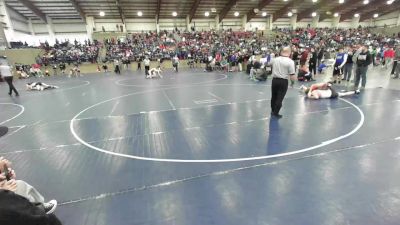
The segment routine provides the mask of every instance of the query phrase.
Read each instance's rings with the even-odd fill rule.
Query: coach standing
[[[364,89],[366,85],[367,79],[367,73],[368,67],[372,62],[372,58],[368,50],[368,46],[364,45],[363,45],[359,51],[357,52],[355,56],[356,60],[356,66],[355,85],[355,90],[359,89],[360,80],[361,82],[362,89]]]
[[[7,60],[4,58],[3,57],[0,61],[0,76],[6,81],[9,86],[9,93],[7,93],[11,96],[12,95],[12,91],[14,91],[15,95],[18,96],[19,96],[19,94],[15,87],[14,88],[13,81],[13,77],[12,73],[11,68],[8,64]]]
[[[282,49],[280,56],[272,60],[271,64],[272,66],[272,86],[271,109],[271,115],[277,118],[282,118],[282,115],[278,114],[282,106],[282,103],[287,91],[289,83],[290,78],[293,82],[295,78],[294,76],[295,74],[295,65],[294,60],[290,59],[291,51],[290,47],[286,47]]]

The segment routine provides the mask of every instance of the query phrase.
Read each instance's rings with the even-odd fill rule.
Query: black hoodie
[[[47,215],[43,209],[30,202],[25,198],[10,191],[0,189],[0,224],[3,225],[62,225],[55,215]]]

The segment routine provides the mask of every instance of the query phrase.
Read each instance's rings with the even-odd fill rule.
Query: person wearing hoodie
[[[360,82],[361,80],[361,88],[365,88],[367,80],[367,75],[368,67],[371,63],[372,62],[372,58],[368,50],[368,47],[364,45],[361,48],[355,55],[356,63],[355,85],[355,90],[358,90]]]

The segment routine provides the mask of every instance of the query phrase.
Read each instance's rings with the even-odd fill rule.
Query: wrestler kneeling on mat
[[[301,90],[306,94],[307,98],[314,99],[324,99],[335,98],[353,95],[355,94],[359,94],[360,92],[359,90],[346,92],[338,92],[333,88],[331,83],[317,83],[319,84],[314,84],[309,87],[309,88],[305,86],[301,86]]]
[[[47,85],[47,84],[40,82],[30,82],[32,83],[27,83],[26,86],[27,90],[37,90],[41,91],[49,89],[56,89],[59,87],[57,86]]]
[[[148,75],[146,77],[147,79],[158,78],[156,77],[160,78],[164,78],[163,77],[161,74],[162,71],[159,65],[157,68],[153,68],[148,71]]]

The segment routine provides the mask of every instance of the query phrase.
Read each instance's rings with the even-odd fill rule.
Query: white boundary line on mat
[[[100,102],[88,107],[84,109],[72,118],[70,122],[70,131],[77,141],[93,150],[107,154],[126,158],[149,161],[162,162],[190,163],[216,163],[237,162],[259,160],[288,156],[302,153],[317,149],[331,144],[346,138],[352,135],[358,131],[363,125],[365,120],[365,116],[362,110],[358,106],[347,100],[340,98],[338,99],[347,103],[357,110],[360,115],[360,120],[356,127],[348,133],[332,139],[324,141],[320,144],[309,147],[302,149],[278,154],[254,157],[235,158],[223,159],[198,159],[200,160],[192,159],[176,159],[160,158],[144,157],[114,152],[94,146],[83,140],[75,131],[74,124],[78,117],[85,112],[90,109],[110,101],[134,95],[149,92],[161,91],[166,89],[161,89],[157,90],[152,90],[137,92],[117,97]],[[173,88],[166,88],[169,89],[175,89]]]
[[[0,105],[9,105],[18,106],[21,110],[18,114],[13,117],[2,122],[0,122],[0,125],[2,125],[20,116],[25,110],[24,106],[19,104],[9,103],[0,103]]]

